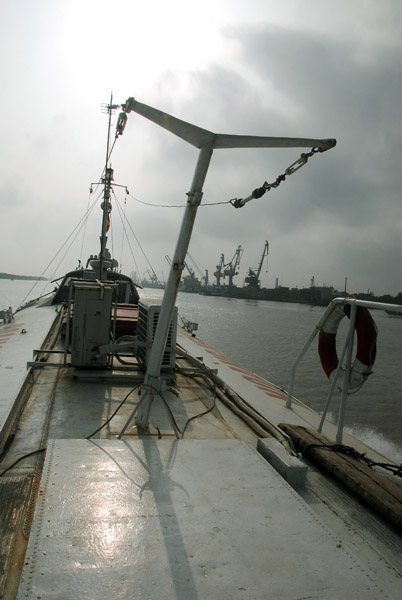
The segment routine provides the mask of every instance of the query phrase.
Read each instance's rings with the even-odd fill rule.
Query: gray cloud
[[[265,284],[273,285],[277,276],[284,285],[308,286],[311,278],[341,288],[346,276],[354,292],[371,288],[377,293],[400,292],[402,248],[401,168],[402,123],[400,112],[402,69],[401,3],[344,2],[324,3],[311,1],[290,3],[288,14],[270,22],[266,20],[275,4],[254,2],[246,12],[237,2],[219,30],[221,49],[214,54],[206,47],[207,60],[186,68],[164,60],[164,51],[174,37],[151,38],[147,47],[136,48],[134,39],[118,37],[114,51],[108,54],[102,46],[106,31],[89,32],[82,23],[74,24],[74,9],[66,4],[43,19],[46,2],[30,25],[15,13],[2,40],[4,58],[2,68],[8,91],[0,100],[3,125],[0,129],[0,141],[5,152],[0,169],[0,204],[7,227],[1,242],[4,270],[28,274],[39,273],[87,209],[89,183],[97,178],[103,169],[106,121],[99,109],[113,87],[117,103],[131,96],[213,131],[244,134],[311,137],[337,137],[338,145],[327,153],[316,155],[277,189],[237,211],[229,205],[200,207],[190,248],[191,255],[212,273],[222,252],[230,259],[239,243],[245,248],[238,283],[261,253],[265,239],[270,241],[269,268]],[[128,187],[133,197],[151,204],[177,205],[185,202],[198,151],[132,114],[123,137],[117,141],[112,160],[117,182]],[[215,151],[204,191],[204,203],[216,203],[243,196],[265,181],[273,182],[303,151],[297,150]],[[147,207],[128,197],[125,210],[130,224],[158,274],[168,274],[164,254],[172,254],[184,209]],[[154,78],[142,79],[137,64],[143,54],[155,52],[161,65]],[[95,209],[88,225],[84,252],[97,252],[99,208]],[[114,249],[120,254],[122,228],[116,206],[113,211]],[[74,266],[81,250],[81,233],[71,255],[59,269]],[[148,267],[135,240],[131,241],[141,275]],[[123,266],[129,271],[135,269],[128,243],[124,241]],[[208,38],[206,28],[196,39],[199,45]],[[122,203],[125,195],[115,189]]]

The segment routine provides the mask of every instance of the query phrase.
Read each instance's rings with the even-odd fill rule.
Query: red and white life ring
[[[356,306],[356,314],[355,329],[357,336],[357,350],[355,359],[351,369],[350,378],[349,391],[356,390],[362,385],[369,374],[372,373],[372,367],[375,361],[376,351],[377,327],[367,308],[359,306]],[[322,366],[329,379],[337,367],[339,362],[336,349],[336,336],[339,324],[346,314],[350,319],[350,304],[344,305],[337,305],[324,323],[319,334],[318,350]]]

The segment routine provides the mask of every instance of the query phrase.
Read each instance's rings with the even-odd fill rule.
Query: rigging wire
[[[23,300],[20,304],[17,310],[23,305],[28,297],[32,292],[36,286],[53,263],[57,257],[69,241],[78,228],[78,231],[73,240],[74,241],[79,233],[83,224],[86,220],[93,209],[95,205],[98,200],[99,195],[94,201],[89,210],[83,216],[69,235],[51,260],[42,272],[42,273],[35,282],[31,289],[28,292]],[[53,279],[54,273],[50,279]],[[44,289],[46,289],[48,283],[47,283]],[[70,243],[69,249],[71,247]],[[64,253],[63,259],[65,255]],[[60,265],[60,261],[58,266]]]
[[[113,195],[116,202],[116,205],[118,209],[120,219],[121,219],[124,234],[125,234],[131,254],[137,273],[139,273],[139,269],[136,260],[130,241],[127,232],[122,216],[122,212],[120,204],[118,199],[113,190],[112,191]],[[125,214],[124,215],[124,216],[127,221],[127,218]]]
[[[130,197],[137,202],[147,206],[155,207],[160,208],[186,208],[187,204],[175,205],[168,205],[158,204],[146,202],[135,197],[131,194],[128,194],[129,198]],[[230,199],[229,201],[224,201],[213,203],[202,203],[198,206],[200,207],[207,206],[214,206],[226,204],[231,204],[231,203]]]
[[[125,214],[125,218],[128,225],[131,231],[131,232],[135,239],[143,255],[154,275],[158,281],[159,283],[159,280],[154,270],[139,241],[126,215]],[[116,199],[117,204],[119,205],[119,202],[117,198],[114,193],[114,196]],[[121,206],[120,209],[121,211]]]
[[[89,215],[93,210],[99,197],[99,195],[94,201],[89,210],[89,212],[86,216],[86,218],[84,222],[81,226],[77,231],[77,232],[66,249],[63,255],[54,269],[50,279],[51,281],[55,277],[55,273],[56,273],[67,254],[70,250],[73,244],[77,238],[80,232],[82,227],[86,224]],[[43,291],[46,289],[47,285],[46,283],[46,285]],[[71,236],[73,234],[70,234],[70,238]]]
[[[114,251],[114,230],[112,216],[111,211],[108,216],[109,216],[109,229],[110,233],[111,249],[111,254],[113,258],[115,256]]]
[[[110,158],[112,154],[113,150],[117,140],[118,136],[116,135],[111,148],[107,158],[107,159],[108,164],[110,162]],[[103,170],[103,172],[102,175],[104,172]]]
[[[123,260],[123,253],[124,239],[124,235],[122,235],[121,239],[121,243],[120,262],[120,267],[122,270]],[[124,199],[124,207],[123,214],[125,218],[126,216],[127,197],[127,194]],[[123,219],[122,222],[123,224]]]
[[[83,254],[83,249],[86,232],[87,221],[86,219],[85,224],[83,231],[82,241],[79,259],[81,263]],[[90,201],[92,190],[91,188],[88,196],[87,213],[88,214],[89,209],[90,205]]]
[[[71,248],[74,242],[78,236],[81,230],[81,228],[80,228],[72,240],[70,244],[63,255],[55,269],[54,270],[51,278],[52,280],[54,276],[60,265]],[[99,198],[99,196],[98,196],[93,203],[90,208],[90,209],[89,213],[88,213],[83,226],[87,223],[87,218],[88,220],[89,215],[93,210]]]
[[[87,210],[84,216],[83,216],[52,259],[45,268],[32,287],[18,306],[17,310],[19,310],[33,291],[39,282],[55,260],[76,230],[79,228],[70,245],[55,269],[49,280],[52,280],[57,269],[60,265],[65,256],[81,230],[82,221],[84,224],[84,231],[79,260],[82,260],[83,247],[88,216],[92,211],[96,203],[100,196],[99,194],[90,208],[89,209],[90,197],[88,199],[88,203]],[[107,159],[107,163],[109,162],[118,137],[116,133],[115,138],[108,154]],[[101,184],[102,186],[102,180],[105,174],[106,164],[102,171],[101,176],[96,184],[95,192]],[[46,290],[48,283],[47,281],[42,293]],[[92,194],[92,186],[90,192]]]

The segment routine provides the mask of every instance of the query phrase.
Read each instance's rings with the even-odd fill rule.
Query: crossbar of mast
[[[132,111],[150,120],[183,140],[199,149],[207,145],[212,145],[212,149],[247,148],[273,148],[316,147],[323,151],[333,147],[337,141],[332,139],[293,138],[289,137],[254,136],[244,135],[214,133],[190,123],[177,118],[164,112],[137,101],[133,98],[129,98],[123,106],[124,112],[128,113]]]

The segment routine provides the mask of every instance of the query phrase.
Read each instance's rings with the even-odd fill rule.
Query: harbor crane
[[[187,252],[187,256],[189,257],[193,264],[200,278],[201,284],[202,285],[208,286],[208,270],[204,269],[205,273],[205,276],[200,267],[204,268],[198,264],[197,263],[195,259],[191,256],[189,252]]]
[[[233,286],[233,277],[238,274],[238,270],[243,252],[243,249],[241,245],[239,245],[235,252],[235,253],[231,261],[224,266],[223,277],[229,277],[229,287]]]
[[[183,263],[189,274],[183,277],[181,284],[182,291],[193,292],[198,292],[201,286],[201,282],[197,279],[195,275],[195,271],[188,265],[185,260]],[[170,266],[172,263],[170,256],[165,255],[165,258]],[[188,254],[189,258],[192,257]]]
[[[269,248],[269,244],[266,240],[264,247],[258,267],[256,270],[250,267],[247,274],[245,278],[245,282],[247,286],[254,288],[259,288],[260,283],[259,278],[265,256],[268,256]]]
[[[214,277],[216,277],[217,283],[216,285],[219,287],[221,278],[224,278],[224,270],[223,272],[224,266],[224,254],[221,254],[220,259],[220,261],[218,265],[216,265],[216,270],[214,273]]]
[[[146,274],[148,274],[149,280],[151,284],[153,286],[158,284],[159,282],[158,278],[155,272],[153,270],[152,272],[148,269],[147,271],[146,269]],[[143,285],[146,285],[146,280],[143,280]],[[145,284],[144,282],[145,281]]]

